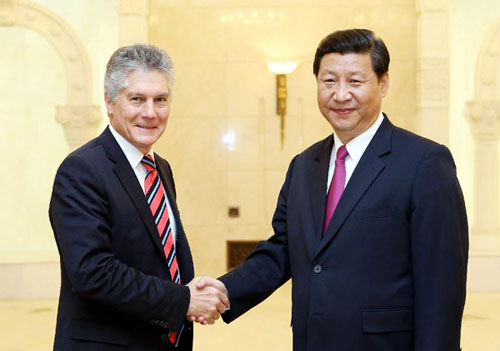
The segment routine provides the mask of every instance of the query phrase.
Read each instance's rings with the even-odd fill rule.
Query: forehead
[[[137,89],[146,90],[163,90],[168,91],[168,80],[167,75],[163,72],[156,70],[151,70],[138,69],[130,71],[127,75],[128,85],[127,89],[132,90]]]
[[[372,66],[370,53],[349,53],[345,54],[335,53],[328,53],[322,57],[320,64],[319,73],[341,73],[349,72],[351,73],[356,72],[368,74],[375,73]]]

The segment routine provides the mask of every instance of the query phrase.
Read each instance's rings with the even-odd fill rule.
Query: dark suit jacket
[[[179,350],[192,350],[192,324],[185,321],[190,298],[189,289],[185,286],[172,283],[155,224],[142,189],[133,170],[108,128],[100,136],[70,154],[63,162],[57,172],[50,204],[49,215],[61,258],[61,286],[54,349],[59,350],[164,350],[172,348],[167,341],[167,335],[170,329],[177,330],[184,324]],[[170,166],[165,160],[155,155],[158,170],[172,208],[177,226],[177,237],[176,248],[182,284],[189,282],[194,276],[191,254],[175,202],[176,196],[174,183]]]
[[[228,287],[231,309],[222,316],[226,322],[230,322],[263,300],[286,281],[292,277],[292,309],[293,343],[295,351],[337,350],[342,351],[459,351],[461,320],[465,300],[468,233],[465,208],[452,157],[448,148],[393,126],[386,116],[350,178],[324,237],[321,232],[325,210],[328,165],[333,142],[332,135],[315,144],[293,159],[281,190],[273,220],[274,235],[260,244],[239,267],[220,278]]]

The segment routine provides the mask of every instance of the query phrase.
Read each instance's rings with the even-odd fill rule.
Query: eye
[[[138,96],[132,96],[130,99],[131,101],[136,102],[141,102],[142,100],[142,98]]]

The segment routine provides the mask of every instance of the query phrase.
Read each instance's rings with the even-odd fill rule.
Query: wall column
[[[500,134],[500,102],[495,102],[473,101],[468,103],[468,116],[471,126],[475,143],[474,181],[475,198],[474,196],[475,210],[475,222],[472,228],[472,234],[470,246],[471,253],[495,253],[500,254],[500,222],[498,217],[499,211],[499,163],[498,142]]]
[[[416,118],[411,127],[418,133],[443,144],[447,145],[449,140],[449,35],[448,31],[449,13],[449,0],[416,0],[417,24],[417,109]]]
[[[471,227],[470,236],[470,252],[468,285],[471,290],[500,290],[500,233],[500,183],[499,164],[500,110],[500,21],[498,21],[483,45],[479,56],[475,80],[475,99],[467,103],[466,113],[471,126],[475,149],[474,156],[474,222]]]
[[[149,38],[148,32],[149,24],[148,25],[149,7],[149,0],[118,0],[119,24],[119,47],[136,43],[147,43]]]

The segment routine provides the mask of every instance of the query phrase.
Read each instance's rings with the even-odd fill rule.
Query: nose
[[[351,94],[348,85],[344,82],[340,82],[335,89],[333,98],[338,102],[343,102],[348,100],[351,98]]]
[[[147,99],[145,103],[143,104],[142,115],[144,117],[149,118],[153,118],[155,115],[155,110],[154,101],[151,99]]]

